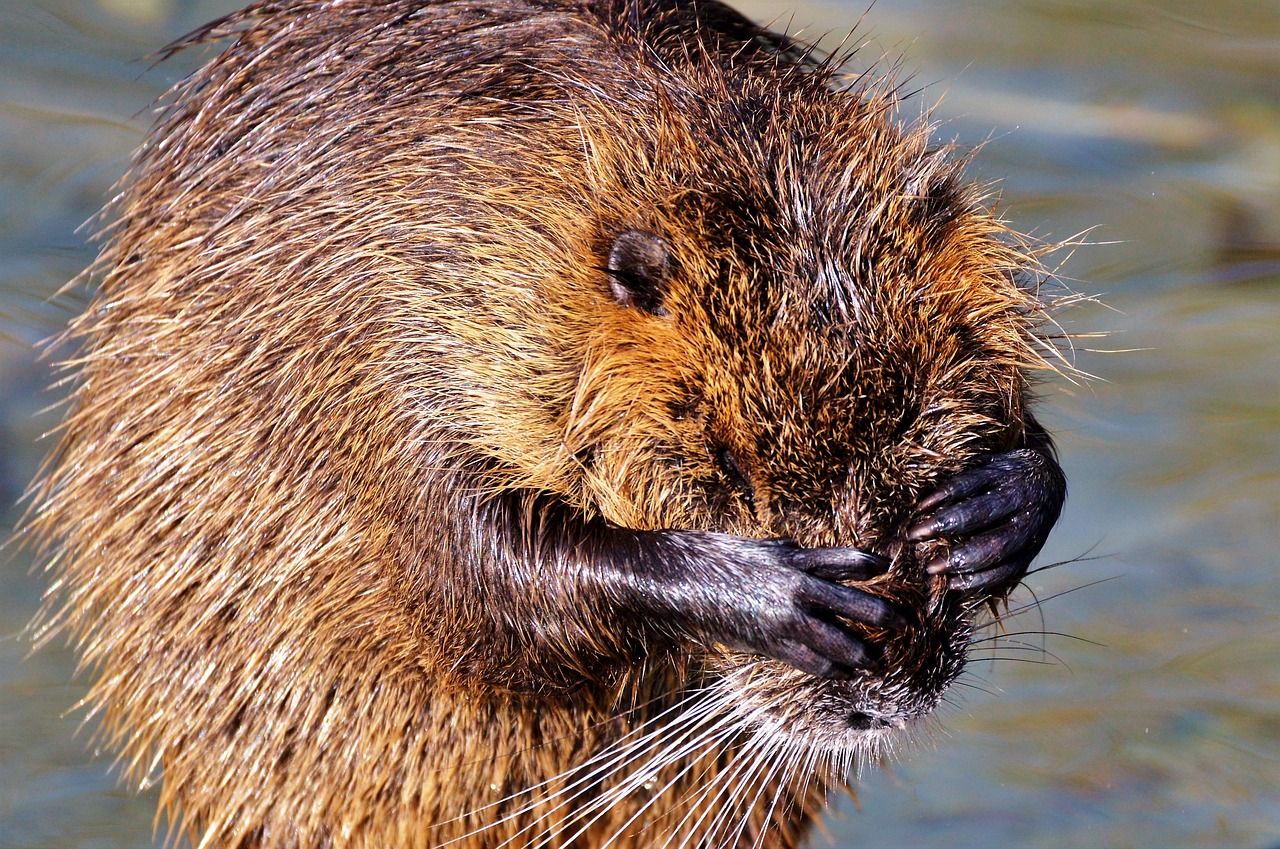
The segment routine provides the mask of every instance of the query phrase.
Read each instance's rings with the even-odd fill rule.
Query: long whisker
[[[733,843],[740,843],[751,822],[750,812],[758,808],[765,793],[769,791],[771,783],[777,781],[777,785],[773,788],[772,800],[767,806],[756,837],[756,843],[767,832],[785,783],[780,780],[784,774],[786,745],[783,738],[777,737],[762,747],[757,768],[754,772],[754,779],[757,785],[757,789],[749,804],[741,805],[742,813],[738,818],[739,824],[733,838]]]
[[[658,792],[654,793],[650,799],[638,808],[636,812],[606,841],[606,846],[610,844],[629,828],[633,823],[663,796],[670,791],[685,777],[692,771],[698,762],[697,758],[688,758],[685,763],[663,786]],[[699,747],[709,750],[704,755],[709,754],[714,756],[714,748],[727,738],[723,735],[717,735],[709,739],[704,739],[697,741]],[[667,843],[672,839],[669,837]]]
[[[674,764],[684,762],[663,788],[654,793],[603,845],[609,845],[626,831],[634,821],[677,785],[699,762],[731,736],[724,734],[721,720],[730,701],[725,694],[714,694],[697,705],[699,710],[681,718],[685,726],[674,734],[668,734],[667,743],[640,769],[588,807],[599,812],[569,840],[575,840],[617,802],[636,791],[647,787],[651,778]]]
[[[571,819],[575,824],[582,823],[566,841],[570,844],[587,831],[618,802],[647,785],[651,778],[670,765],[690,756],[706,744],[707,735],[699,730],[716,715],[722,699],[713,694],[709,699],[705,697],[678,715],[673,726],[657,728],[628,747],[619,760],[624,763],[634,763],[646,756],[653,754],[637,768],[622,770],[614,763],[608,764],[610,774],[625,772],[626,776],[622,782],[590,802]],[[662,794],[656,794],[642,808],[647,809]],[[606,843],[614,841],[619,833],[615,833]],[[545,845],[548,837],[536,845]]]
[[[502,817],[452,840],[442,843],[441,847],[452,845],[541,809],[543,814],[499,845],[506,845],[539,825],[539,821],[571,804],[581,791],[601,779],[624,770],[629,762],[641,757],[648,746],[668,733],[663,724],[673,716],[679,719],[696,712],[691,706],[699,699],[705,699],[708,691],[700,688],[685,695],[671,706],[645,721],[583,762],[536,784],[446,822],[453,822],[467,816],[508,804],[524,797],[531,797],[529,801]],[[549,796],[538,797],[538,791],[567,780],[566,784]]]

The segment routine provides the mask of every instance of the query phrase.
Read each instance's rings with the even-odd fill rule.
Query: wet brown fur
[[[950,152],[931,148],[926,126],[898,124],[890,86],[869,81],[839,92],[833,65],[810,64],[720,7],[641,8],[526,2],[314,2],[260,3],[194,37],[232,44],[179,88],[110,208],[94,303],[69,332],[80,346],[72,413],[39,495],[33,530],[47,539],[56,583],[42,628],[70,633],[95,680],[89,701],[135,782],[163,773],[162,803],[194,837],[219,846],[379,847],[569,845],[574,808],[550,804],[565,771],[700,688],[732,680],[743,703],[763,705],[764,726],[799,727],[823,748],[822,723],[803,724],[832,691],[777,662],[612,627],[583,597],[578,620],[550,621],[540,595],[568,589],[464,571],[451,547],[491,541],[438,529],[502,499],[534,514],[546,500],[629,529],[690,528],[878,550],[898,558],[875,591],[920,611],[921,628],[889,646],[882,692],[902,692],[903,717],[927,714],[962,664],[971,612],[932,587],[900,532],[921,493],[983,452],[1008,449],[1023,439],[1027,370],[1042,364],[1033,327],[1040,313],[1033,259],[962,183]],[[749,746],[747,725],[619,798],[572,846],[697,845],[707,832],[725,845],[795,846],[824,799],[826,760],[714,794],[704,789]],[[629,227],[659,234],[679,267],[666,296],[672,322],[615,303],[602,267],[612,237]],[[707,445],[728,445],[751,478],[752,498],[727,487]],[[720,37],[695,34],[698,13],[719,23]],[[621,769],[600,778],[595,793],[628,780]],[[661,806],[641,807],[677,775]]]

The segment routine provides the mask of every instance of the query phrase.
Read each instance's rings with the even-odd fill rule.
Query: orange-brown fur
[[[426,846],[570,845],[574,810],[547,803],[568,769],[700,688],[728,679],[784,720],[826,692],[794,670],[720,647],[674,643],[649,650],[591,614],[545,628],[580,629],[581,652],[494,625],[543,617],[540,598],[453,585],[433,529],[456,505],[511,495],[533,511],[543,496],[626,529],[688,528],[876,549],[900,558],[875,591],[917,609],[930,639],[889,641],[886,666],[910,665],[933,683],[908,713],[925,713],[958,670],[971,614],[935,591],[900,534],[919,495],[984,451],[1008,449],[1022,439],[1027,368],[1039,364],[1033,325],[1039,313],[1032,258],[958,179],[958,166],[929,144],[927,127],[898,125],[889,86],[871,82],[837,93],[832,66],[808,65],[783,42],[689,44],[687,23],[662,30],[662,10],[645,8],[640,32],[627,12],[497,1],[485,26],[506,27],[502,60],[530,110],[463,91],[493,85],[483,64],[449,80],[429,33],[471,24],[475,4],[264,2],[198,36],[233,43],[178,90],[111,206],[93,306],[73,324],[75,392],[63,439],[40,490],[34,530],[48,538],[56,583],[42,628],[70,632],[95,681],[89,698],[134,782],[163,773],[162,802],[193,835],[218,846]],[[614,804],[573,846],[662,846],[669,833],[691,842],[727,807],[733,823],[713,835],[726,845],[794,846],[822,801],[827,772],[760,773],[731,797],[702,789],[746,747],[747,728],[668,767]],[[625,226],[660,233],[683,264],[669,296],[678,327],[613,303],[600,269],[610,234]],[[865,283],[844,321],[859,345],[837,345],[810,320],[816,282],[802,280],[757,299],[761,270],[813,265],[840,234],[858,250],[840,255]],[[701,494],[718,473],[704,446],[711,432],[758,474],[757,505]],[[847,448],[844,478],[832,480],[815,432]],[[830,375],[844,369],[865,391],[827,404]],[[726,123],[748,101],[752,134]],[[642,807],[678,774],[660,806]],[[628,779],[624,769],[598,779],[602,787]]]

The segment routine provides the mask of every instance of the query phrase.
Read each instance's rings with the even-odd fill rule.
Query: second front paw
[[[950,546],[925,567],[930,574],[947,576],[949,589],[994,592],[1010,587],[1023,577],[1047,538],[1060,513],[1066,494],[1065,476],[1047,451],[1026,448],[991,457],[979,465],[953,476],[918,504],[915,522],[907,530],[908,541],[945,540]]]

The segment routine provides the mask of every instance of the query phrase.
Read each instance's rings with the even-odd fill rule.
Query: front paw
[[[1066,492],[1066,481],[1060,468],[1048,453],[1032,449],[1021,449],[989,458],[979,466],[953,476],[917,506],[917,521],[907,530],[907,538],[914,542],[938,539],[953,540],[949,551],[926,566],[928,573],[947,575],[949,589],[994,592],[1011,586],[1024,576],[1032,560],[1038,554],[1061,511]]]
[[[879,654],[853,631],[852,623],[879,629],[899,629],[906,626],[902,616],[883,599],[839,582],[866,580],[884,572],[890,564],[886,559],[851,548],[801,548],[787,542],[737,541],[743,548],[738,563],[751,564],[744,585],[722,597],[723,612],[729,614],[719,622],[719,641],[779,660],[807,673],[826,678],[850,678],[858,669],[873,667]]]

